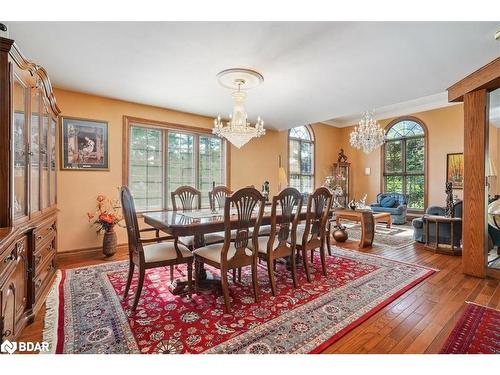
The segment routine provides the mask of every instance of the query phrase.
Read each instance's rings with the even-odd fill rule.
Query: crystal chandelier
[[[350,143],[354,148],[359,149],[363,149],[364,153],[369,154],[377,148],[381,146],[385,142],[385,138],[384,131],[379,125],[370,112],[365,112],[362,118],[350,135]]]
[[[263,81],[263,77],[260,73],[246,69],[229,69],[221,72],[217,75],[220,84],[225,87],[235,90],[232,94],[233,102],[233,111],[230,115],[230,120],[224,124],[220,115],[214,120],[214,126],[212,133],[227,139],[231,143],[239,149],[253,138],[265,135],[264,122],[259,116],[255,125],[253,126],[248,121],[248,116],[245,109],[246,90],[257,86]]]

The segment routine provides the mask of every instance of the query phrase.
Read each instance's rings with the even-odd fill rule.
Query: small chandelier
[[[248,116],[245,109],[246,90],[257,86],[265,80],[261,74],[253,70],[236,68],[222,71],[217,74],[219,83],[224,87],[234,90],[232,94],[233,102],[233,111],[230,115],[230,120],[224,125],[220,115],[214,120],[214,126],[212,133],[222,138],[225,138],[236,147],[240,148],[253,138],[265,135],[264,122],[259,116],[255,125],[253,127],[248,121]]]
[[[359,149],[363,149],[364,153],[369,154],[377,148],[383,145],[385,141],[385,135],[383,129],[381,129],[379,125],[370,112],[365,112],[362,118],[350,135],[350,143],[354,148]]]

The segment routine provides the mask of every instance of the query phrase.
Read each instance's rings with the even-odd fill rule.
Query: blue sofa
[[[377,196],[377,202],[370,205],[371,210],[374,212],[386,212],[391,214],[392,224],[406,224],[407,204],[407,195],[400,193],[379,193]],[[386,205],[387,201],[392,202],[389,206]]]
[[[415,241],[425,243],[424,227],[423,218],[416,218],[411,222],[414,229],[414,233],[413,237]],[[451,224],[447,223],[439,223],[439,243],[450,244],[451,240]],[[431,206],[426,210],[426,214],[444,216],[445,214],[445,208],[437,206]],[[462,236],[462,225],[454,225],[454,232],[455,246],[460,247],[460,243]],[[463,207],[463,202],[459,200],[454,205],[454,211],[455,209],[454,217],[462,217]],[[435,223],[429,223],[430,242],[435,242]]]

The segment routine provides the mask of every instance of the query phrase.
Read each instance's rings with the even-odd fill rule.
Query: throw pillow
[[[393,208],[396,202],[396,201],[393,197],[387,196],[382,199],[380,203],[382,207],[389,208]]]

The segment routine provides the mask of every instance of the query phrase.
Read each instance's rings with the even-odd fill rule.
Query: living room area
[[[385,143],[379,147],[364,153],[363,147],[357,148],[350,142],[354,128],[352,124],[342,126],[338,124],[337,135],[334,139],[338,140],[339,158],[332,166],[332,176],[327,177],[327,184],[334,189],[340,186],[339,197],[334,205],[343,206],[348,209],[353,205],[371,210],[375,215],[383,213],[390,215],[390,224],[386,217],[376,218],[374,242],[383,245],[395,248],[400,248],[417,242],[426,243],[424,220],[429,216],[446,216],[447,199],[452,199],[455,213],[450,216],[461,218],[461,202],[463,198],[463,104],[443,104],[443,96],[436,95],[416,103],[403,103],[389,110],[399,115],[377,119],[385,137]],[[447,253],[451,252],[451,222],[439,224],[440,233],[439,250]],[[456,254],[460,255],[461,225],[457,219],[454,223],[454,244]],[[350,239],[360,240],[359,228],[348,220],[344,224]],[[430,237],[428,246],[432,249],[436,246],[435,235],[435,223],[431,222],[429,228]],[[423,111],[413,112],[412,108],[428,108]],[[451,182],[451,190],[447,191],[447,182]]]

